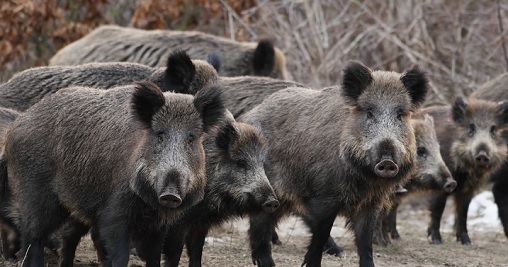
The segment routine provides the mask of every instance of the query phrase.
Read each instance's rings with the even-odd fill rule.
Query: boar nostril
[[[377,175],[384,178],[389,178],[393,177],[397,175],[399,169],[397,165],[392,160],[388,159],[385,159],[375,165],[375,171],[376,175]]]
[[[482,167],[488,166],[490,159],[486,152],[482,150],[482,151],[479,152],[475,158],[476,165]]]
[[[457,182],[456,181],[449,178],[448,177],[447,181],[443,187],[443,190],[448,193],[450,193],[456,188],[457,184]]]
[[[280,204],[278,200],[269,200],[264,203],[263,203],[262,207],[264,211],[268,213],[272,213],[278,209],[280,205]]]
[[[159,202],[162,206],[172,208],[176,208],[181,205],[182,201],[181,197],[177,194],[173,193],[164,193],[159,196]]]

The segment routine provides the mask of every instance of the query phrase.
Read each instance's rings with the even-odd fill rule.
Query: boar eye
[[[427,153],[427,149],[424,147],[418,147],[417,150],[417,155],[420,157],[426,157]]]
[[[195,137],[194,135],[190,134],[187,139],[187,143],[188,145],[192,145],[194,143]]]
[[[492,132],[490,133],[494,135],[497,129],[498,128],[494,125],[492,126],[491,127],[490,132]]]
[[[366,114],[367,114],[367,118],[371,119],[371,117],[372,119],[374,115],[373,115],[372,111],[367,111]]]
[[[468,132],[469,136],[475,135],[474,134],[476,130],[476,126],[473,124],[469,124],[469,127]]]
[[[247,161],[243,159],[239,159],[241,160],[237,160],[236,163],[240,168],[246,168],[247,166]]]
[[[158,142],[161,143],[164,141],[164,133],[163,131],[159,131],[157,134]]]

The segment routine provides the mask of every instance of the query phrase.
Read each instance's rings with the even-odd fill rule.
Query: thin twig
[[[497,11],[499,27],[500,27],[501,35],[505,34],[504,33],[503,24],[501,13],[501,2],[502,1],[498,0]],[[508,72],[508,56],[505,39],[503,36],[502,41],[502,46],[504,54],[505,64],[506,62],[506,68]]]

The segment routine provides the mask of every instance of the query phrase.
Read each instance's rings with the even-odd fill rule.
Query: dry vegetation
[[[431,73],[433,93],[429,103],[446,103],[456,94],[468,94],[478,85],[508,70],[508,55],[506,51],[508,35],[508,2],[499,0],[475,0],[455,1],[433,0],[394,1],[328,0],[315,1],[295,0],[192,0],[188,1],[174,0],[113,1],[109,0],[4,0],[0,5],[0,81],[5,81],[14,73],[29,67],[46,64],[49,58],[61,47],[85,34],[98,25],[109,23],[148,29],[161,28],[185,30],[196,29],[240,40],[255,40],[262,36],[272,36],[287,55],[290,74],[294,80],[316,87],[338,84],[344,61],[352,59],[360,60],[373,68],[400,71],[413,63],[418,63]]]

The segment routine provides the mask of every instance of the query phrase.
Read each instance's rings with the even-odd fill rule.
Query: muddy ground
[[[499,223],[470,225],[469,230],[473,245],[469,246],[464,246],[456,242],[452,229],[450,216],[453,208],[450,202],[445,212],[442,229],[444,244],[440,245],[433,245],[428,242],[426,235],[426,230],[429,219],[429,212],[420,205],[416,207],[411,202],[402,205],[399,211],[399,229],[402,239],[387,247],[374,246],[374,253],[376,266],[417,266],[426,267],[435,266],[456,267],[495,266],[508,266],[508,240],[505,236]],[[204,248],[203,266],[252,266],[246,233],[248,226],[246,220],[237,220],[212,231]],[[301,265],[308,241],[310,236],[298,218],[290,217],[283,222],[279,228],[279,232],[283,245],[274,247],[273,256],[277,267],[292,267]],[[342,246],[346,253],[346,258],[341,258],[325,255],[321,266],[358,266],[358,258],[351,233],[344,229],[344,221],[341,217],[337,219],[332,230],[332,235],[338,244]],[[91,240],[87,235],[81,243],[76,256],[75,266],[99,266]],[[142,262],[135,256],[131,256],[130,266],[144,266]],[[19,266],[19,263],[7,263],[0,260],[0,266]],[[188,262],[184,254],[180,266],[186,266]],[[56,266],[55,260],[49,260],[46,266]]]

